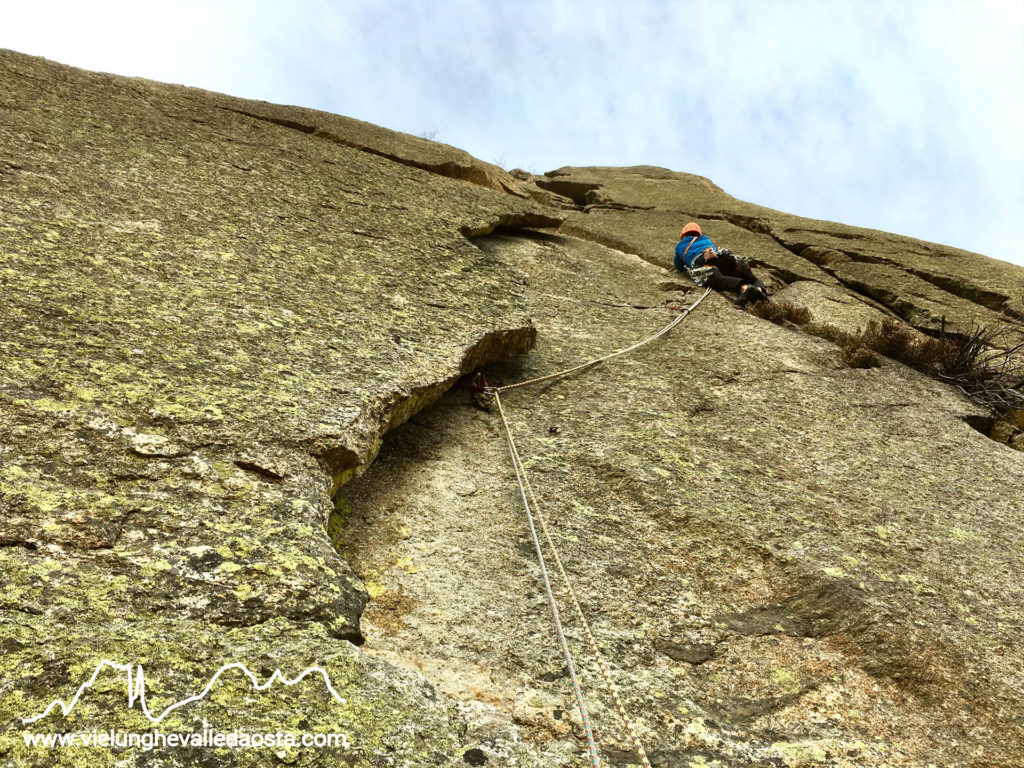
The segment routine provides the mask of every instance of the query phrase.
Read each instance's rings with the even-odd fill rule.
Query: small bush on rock
[[[800,326],[810,323],[812,316],[810,311],[804,307],[799,307],[783,302],[762,302],[747,305],[747,309],[751,314],[779,325],[790,323]]]
[[[843,361],[852,367],[876,367],[879,363],[876,356],[872,365],[868,356],[877,353],[903,363],[919,371],[956,386],[976,401],[1004,414],[1024,410],[1024,321],[1007,320],[992,326],[978,326],[966,334],[943,334],[937,338],[927,336],[894,319],[886,319],[880,323],[872,322],[860,333],[850,333],[830,325],[811,324],[804,327],[805,331],[835,341],[841,348]]]
[[[843,348],[861,346],[859,339],[859,334],[847,332],[834,325],[828,324],[811,323],[803,327],[803,330],[813,335],[830,340],[834,342]]]
[[[871,368],[880,367],[881,363],[875,354],[870,350],[863,346],[848,346],[841,349],[841,360],[848,366],[852,368]]]
[[[843,360],[849,364],[855,360],[865,363],[868,353],[878,353],[931,375],[936,375],[939,365],[951,358],[955,344],[952,338],[934,339],[917,332],[897,320],[887,318],[880,323],[872,321],[865,329],[858,332],[849,332],[828,324],[812,324],[804,327],[805,331],[837,343],[842,349]],[[861,364],[854,367],[876,367]]]
[[[1008,319],[990,326],[978,326],[965,334],[949,334],[942,332],[937,338],[928,336],[893,318],[871,323],[860,332],[849,332],[830,324],[814,323],[809,309],[781,302],[770,302],[747,306],[747,312],[780,325],[792,324],[813,335],[828,339],[840,346],[842,363],[855,368],[871,368],[880,366],[879,354],[907,365],[921,372],[955,386],[976,401],[993,409],[996,413],[1024,418],[1024,352],[1024,320]]]
[[[1019,417],[1024,408],[1024,320],[1008,320],[992,326],[978,326],[965,335],[957,336],[950,353],[941,359],[938,378],[954,385],[977,401],[989,406],[998,412]]]
[[[887,318],[881,323],[871,322],[862,335],[862,341],[865,346],[887,357],[904,363],[922,372],[934,375],[954,358],[956,353],[956,340],[949,335],[938,339],[926,336],[895,319]]]

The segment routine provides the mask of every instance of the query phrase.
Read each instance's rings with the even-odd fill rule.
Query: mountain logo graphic
[[[261,684],[243,663],[235,662],[225,664],[214,673],[203,690],[199,693],[171,704],[156,716],[151,712],[146,701],[145,675],[143,665],[123,664],[104,659],[99,662],[90,679],[82,684],[69,702],[59,699],[53,700],[42,713],[21,720],[26,725],[34,723],[46,717],[58,705],[65,716],[70,714],[85,690],[91,688],[106,666],[125,673],[127,677],[127,705],[130,710],[138,702],[143,713],[151,723],[158,724],[171,712],[193,702],[200,701],[210,692],[220,676],[228,670],[237,669],[248,678],[254,690],[261,691],[268,690],[276,681],[286,686],[294,685],[311,675],[320,675],[331,697],[342,705],[347,701],[337,693],[326,670],[318,666],[310,666],[291,679],[276,668],[267,681]]]

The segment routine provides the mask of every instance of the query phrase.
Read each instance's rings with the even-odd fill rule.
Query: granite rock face
[[[1021,484],[1024,456],[968,426],[978,409],[951,388],[890,361],[875,369],[847,369],[833,343],[754,318],[713,293],[668,338],[562,381],[509,392],[502,398],[555,539],[654,765],[850,766],[1013,765],[1023,744],[1020,711],[1022,604]],[[547,766],[583,766],[571,696],[499,423],[458,389],[393,434],[367,474],[340,489],[336,527],[341,551],[375,594],[362,618],[367,651],[422,672],[452,699],[491,704],[521,726]],[[497,234],[480,245],[510,255],[532,276],[528,297],[539,332],[537,348],[520,361],[486,369],[490,382],[508,383],[540,375],[633,343],[668,323],[663,271],[626,254],[571,237],[529,238]],[[608,766],[638,764],[574,619],[565,618]],[[672,306],[688,305],[699,292],[670,292]]]
[[[387,131],[356,126],[348,143],[282,124],[279,110],[193,90],[78,71],[6,52],[2,56],[0,302],[0,565],[4,680],[3,727],[41,710],[101,658],[146,663],[167,688],[150,683],[150,692],[198,691],[237,645],[294,675],[311,659],[335,659],[365,697],[380,696],[382,706],[421,706],[429,718],[447,718],[444,707],[390,681],[378,691],[371,663],[352,654],[366,593],[326,534],[332,490],[373,459],[383,433],[441,395],[459,376],[490,360],[520,353],[532,345],[535,331],[526,312],[523,273],[478,249],[463,234],[517,223],[556,226],[561,218],[486,183],[419,167],[442,163],[443,148],[398,163],[381,155]],[[392,749],[409,764],[440,741],[457,739],[450,723]],[[4,743],[5,761],[80,765],[78,753],[28,755]],[[348,735],[374,765],[380,744],[372,717]],[[111,692],[104,699],[110,725],[144,722]],[[451,167],[484,167],[454,151]],[[404,153],[408,142],[397,137],[391,153]],[[323,123],[342,136],[349,125]],[[68,722],[90,721],[76,709]],[[315,119],[303,110],[293,123]]]
[[[896,317],[925,332],[1024,316],[1024,269],[944,246],[793,216],[735,200],[705,178],[654,168],[564,168],[539,177],[489,166],[459,150],[339,116],[85,71],[0,51],[0,762],[17,766],[92,765],[584,766],[585,754],[498,423],[454,383],[482,365],[492,383],[507,383],[577,363],[653,333],[699,294],[670,264],[680,224],[696,218],[715,241],[750,257],[775,295],[849,331],[877,318]],[[508,394],[508,409],[564,558],[655,765],[1011,766],[1023,751],[1024,544],[1021,537],[1024,454],[977,431],[988,415],[954,389],[892,362],[868,371],[845,368],[833,343],[751,317],[714,293],[668,338],[566,380]],[[204,719],[220,728],[345,733],[347,749],[45,748],[25,745],[30,731],[149,730],[138,702],[128,708],[129,673],[106,667],[72,710],[25,724],[57,698],[68,701],[104,660],[144,666],[148,707],[154,714],[202,690],[221,665],[241,661],[259,681],[323,667],[343,703],[318,678],[257,693],[238,670],[228,670],[208,697],[168,713],[160,728],[188,732]],[[605,765],[638,764],[570,621]]]
[[[883,232],[806,219],[736,200],[702,177],[643,166],[628,168],[562,168],[547,175],[561,184],[585,183],[618,204],[613,207],[595,205],[569,216],[562,229],[642,256],[653,263],[671,266],[671,248],[665,247],[666,232],[679,231],[681,219],[698,219],[715,242],[720,242],[757,260],[772,275],[788,283],[800,278],[828,282],[829,277],[858,293],[877,299],[906,321],[924,331],[939,328],[943,316],[958,328],[995,321],[1001,315],[1024,317],[1024,285],[1019,267],[961,250]],[[546,188],[544,179],[536,182]]]

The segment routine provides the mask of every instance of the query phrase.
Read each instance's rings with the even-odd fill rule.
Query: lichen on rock
[[[697,218],[716,241],[748,256],[774,293],[845,329],[893,316],[925,333],[1024,315],[1022,270],[945,246],[794,216],[734,199],[706,178],[647,166],[508,174],[457,149],[339,116],[79,70],[0,50],[0,635],[0,761],[17,766],[126,765],[581,766],[579,729],[497,424],[455,382],[481,366],[492,383],[506,383],[581,362],[655,332],[696,295],[670,259],[681,223]],[[562,381],[509,396],[509,411],[565,559],[655,765],[1009,765],[1021,751],[1022,511],[1023,454],[972,429],[989,417],[954,388],[891,361],[871,370],[846,368],[833,342],[746,315],[717,293],[660,342]],[[192,730],[204,719],[221,727],[345,733],[352,748],[341,751],[44,750],[26,746],[24,719],[73,694],[103,660],[143,665],[152,709],[197,693],[223,664],[242,661],[260,680],[322,666],[345,702],[334,701],[316,680],[256,693],[235,669],[207,697],[167,716],[167,729]],[[139,706],[127,707],[128,675],[106,668],[69,715],[56,710],[33,729],[148,729]],[[635,761],[589,661],[582,670],[606,764]],[[569,626],[570,645],[583,647],[579,627]]]
[[[84,72],[2,51],[0,73],[5,89],[1,228],[4,337],[0,340],[0,563],[0,634],[5,650],[4,686],[19,696],[6,698],[0,718],[5,759],[46,763],[53,758],[18,747],[19,718],[41,710],[104,656],[153,668],[187,658],[190,671],[178,680],[188,690],[223,663],[268,653],[295,664],[318,653],[297,653],[304,646],[352,658],[367,591],[329,542],[332,488],[372,460],[383,433],[438,398],[463,372],[529,348],[536,334],[523,303],[524,278],[514,265],[481,252],[462,232],[522,218],[558,224],[532,202],[471,180],[467,182],[350,145],[241,114],[251,106],[201,91]],[[443,704],[417,703],[396,671],[378,718],[366,717],[348,733],[352,741],[394,740],[421,718],[438,754],[456,754],[457,730]],[[103,726],[134,721],[110,680],[88,710]],[[397,764],[420,765],[411,742],[386,747],[406,756]],[[386,731],[385,707],[411,707]],[[399,155],[409,142],[375,128],[375,141],[393,139]],[[376,684],[363,681],[351,695],[372,700]],[[271,624],[279,628],[274,644],[260,639]],[[383,764],[368,747],[364,764]]]

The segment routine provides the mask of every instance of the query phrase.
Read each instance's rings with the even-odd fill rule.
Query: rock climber
[[[735,256],[729,249],[717,249],[696,222],[689,222],[683,227],[675,252],[674,264],[677,270],[685,271],[700,285],[707,285],[718,291],[739,291],[739,304],[763,302],[769,300],[765,284],[754,275],[745,258]]]

